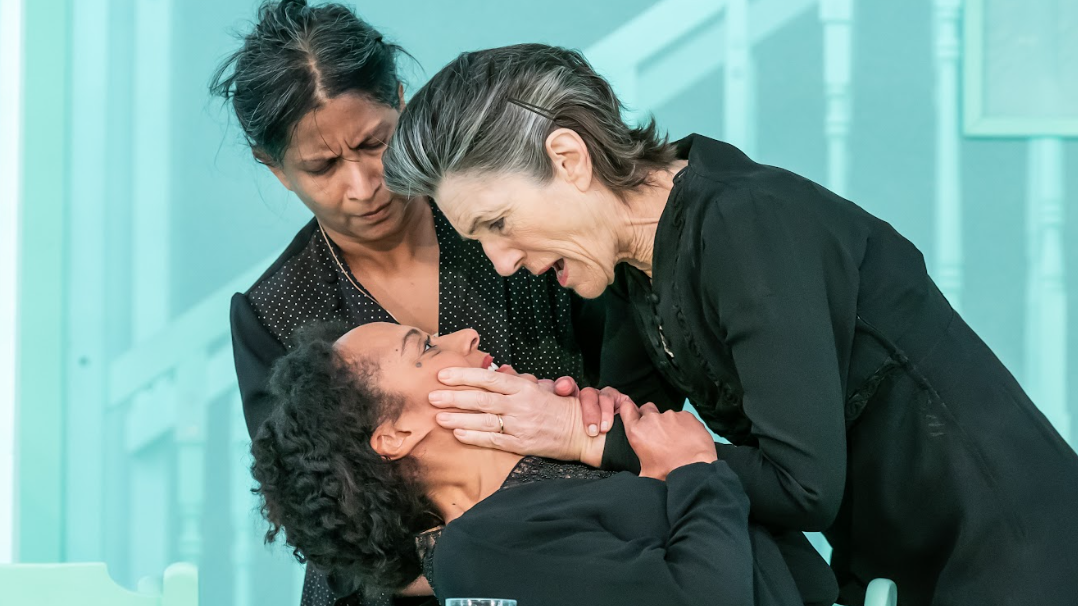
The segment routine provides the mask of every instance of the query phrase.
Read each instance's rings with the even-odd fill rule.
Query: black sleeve
[[[622,289],[623,285],[615,283],[602,295],[606,299],[605,320],[600,370],[600,385],[613,387],[629,397],[639,405],[652,402],[661,410],[682,410],[686,396],[669,384],[655,367],[648,355],[630,304]]]
[[[273,363],[285,353],[285,348],[262,324],[244,294],[238,293],[232,297],[230,319],[234,358],[238,382],[249,435],[253,438],[259,427],[269,416],[273,407],[268,391],[268,380]]]
[[[600,467],[605,470],[618,471],[626,471],[636,474],[640,473],[640,460],[629,444],[621,416],[615,415],[613,423],[606,435],[606,439]]]
[[[759,582],[762,574],[765,578],[763,585],[757,583],[757,603],[761,603],[759,593],[778,594],[784,593],[777,576],[768,576],[767,571],[788,570],[796,591],[806,605],[820,606],[833,604],[838,595],[838,587],[831,569],[801,531],[779,528],[771,529],[769,533],[752,527],[753,558],[757,563],[756,578]],[[602,465],[603,469],[639,473],[640,465],[638,457],[629,445],[620,416],[615,417],[614,427],[608,432]],[[716,443],[716,449],[729,448],[726,444]],[[769,551],[761,549],[761,543],[766,544]]]
[[[554,537],[549,528],[533,529],[531,521],[515,524],[499,519],[495,529],[492,523],[459,525],[452,538],[439,548],[453,548],[452,560],[468,570],[455,573],[449,583],[454,594],[439,597],[458,597],[462,591],[517,599],[520,604],[587,604],[591,606],[629,606],[722,604],[732,606],[751,606],[754,602],[752,555],[748,523],[748,501],[737,478],[723,461],[699,463],[677,468],[667,476],[665,510],[654,511],[655,516],[666,516],[669,528],[664,544],[644,547],[631,536],[619,536],[586,519],[569,519]],[[659,482],[649,478],[628,478],[635,482]]]
[[[740,477],[752,503],[753,518],[763,523],[802,530],[820,530],[830,525],[838,510],[845,484],[846,446],[844,411],[845,383],[856,316],[859,254],[836,222],[829,223],[809,210],[816,204],[836,206],[807,187],[781,199],[755,191],[746,191],[714,205],[704,219],[702,233],[713,245],[702,247],[701,268],[704,300],[721,320],[721,327],[706,327],[710,334],[722,335],[730,349],[743,390],[743,407],[758,446],[717,446],[718,453]]]

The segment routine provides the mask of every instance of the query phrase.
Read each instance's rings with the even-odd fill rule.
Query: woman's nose
[[[382,184],[382,175],[380,161],[377,167],[370,166],[370,159],[344,159],[346,180],[347,178],[346,196],[350,199],[362,201],[372,200]]]
[[[520,251],[516,249],[502,245],[488,242],[483,242],[482,244],[485,254],[491,261],[499,275],[506,277],[512,276],[521,268],[524,258],[524,254]]]
[[[470,354],[478,348],[480,339],[479,333],[473,329],[464,329],[445,336],[443,340],[449,342],[444,345],[454,350],[464,354]]]

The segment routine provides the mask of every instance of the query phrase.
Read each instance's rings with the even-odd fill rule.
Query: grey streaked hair
[[[559,127],[575,131],[587,145],[596,177],[617,194],[647,183],[652,171],[666,168],[675,158],[675,151],[651,120],[640,128],[627,125],[622,116],[623,106],[606,80],[596,73],[579,51],[538,44],[523,44],[461,54],[433,77],[408,103],[383,159],[385,184],[393,191],[408,196],[433,196],[442,179],[449,173],[525,173],[542,182],[553,177],[553,166],[544,146],[548,135]]]
[[[380,33],[345,6],[337,3],[309,6],[306,0],[265,1],[258,10],[257,24],[244,36],[242,46],[226,58],[214,73],[210,85],[211,93],[230,102],[248,143],[260,162],[279,165],[289,145],[295,127],[307,113],[322,106],[326,100],[348,93],[358,94],[385,106],[397,108],[399,103],[398,90],[401,83],[397,74],[396,61],[399,54],[407,54],[399,46],[385,41]]]

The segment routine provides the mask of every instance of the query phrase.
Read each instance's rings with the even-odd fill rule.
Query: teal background
[[[249,489],[247,439],[233,373],[228,328],[228,296],[247,287],[290,240],[309,214],[249,153],[228,110],[206,93],[216,63],[238,45],[229,31],[246,30],[258,3],[250,0],[0,0],[0,18],[20,17],[22,37],[0,39],[0,53],[21,61],[23,80],[0,82],[6,99],[21,99],[19,165],[10,164],[22,193],[0,201],[17,209],[17,279],[0,285],[0,296],[17,315],[0,318],[0,342],[14,346],[15,384],[0,387],[15,409],[0,407],[0,427],[14,428],[14,458],[0,459],[16,479],[0,488],[0,501],[15,513],[0,520],[11,553],[0,552],[0,562],[105,561],[116,581],[129,587],[180,559],[199,564],[203,605],[297,604],[301,570],[281,547],[266,548]],[[750,0],[397,0],[359,3],[357,12],[418,59],[401,63],[407,91],[413,91],[450,58],[466,50],[532,40],[580,48],[610,77],[638,117],[651,111],[674,138],[693,131],[737,143],[760,161],[785,167],[831,187],[889,222],[919,246],[941,287],[1071,443],[1078,437],[1078,386],[1068,380],[1078,366],[1075,297],[1069,296],[1078,266],[1078,223],[1066,212],[1078,191],[1078,100],[1064,83],[1078,78],[1076,0]],[[1044,51],[1025,64],[998,64],[990,50],[1032,38]],[[1054,114],[1030,100],[1058,93],[1065,102]],[[1040,20],[1009,19],[1015,6],[1031,8]],[[1042,87],[1014,96],[1031,78]]]

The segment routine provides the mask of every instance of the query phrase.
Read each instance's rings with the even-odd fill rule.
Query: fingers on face
[[[439,413],[436,418],[441,427],[448,429],[484,432],[502,432],[504,417],[499,423],[499,415],[488,413]]]
[[[432,403],[441,408],[457,408],[471,411],[501,414],[505,412],[506,404],[505,396],[501,394],[475,390],[466,390],[462,391],[450,391],[432,392],[439,394],[436,397],[432,396]]]
[[[444,370],[439,375],[439,379],[444,385],[455,386],[473,387],[507,395],[520,391],[522,384],[526,385],[534,382],[517,375],[477,368],[453,368]]]

